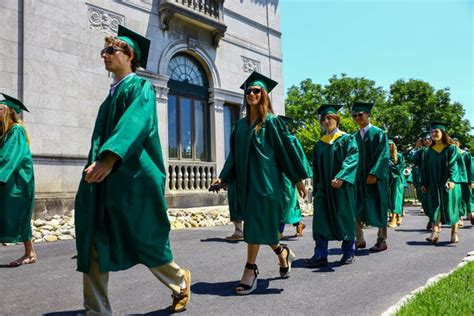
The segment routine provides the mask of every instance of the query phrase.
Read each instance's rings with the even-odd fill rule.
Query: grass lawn
[[[404,305],[396,315],[398,316],[415,315],[454,315],[458,316],[465,315],[474,315],[474,262],[470,262],[447,277],[443,278],[435,284],[428,287],[422,292],[415,295],[408,303]]]

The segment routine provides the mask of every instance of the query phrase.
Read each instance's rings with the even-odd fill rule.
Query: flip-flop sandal
[[[38,257],[34,256],[29,257],[23,256],[21,258],[9,263],[9,266],[12,267],[17,267],[22,265],[31,264],[36,262],[37,258]]]

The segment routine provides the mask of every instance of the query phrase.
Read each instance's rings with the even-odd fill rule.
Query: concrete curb
[[[474,262],[474,251],[470,251],[465,258],[463,258],[461,263],[454,269],[447,273],[439,274],[429,279],[425,285],[418,288],[414,290],[400,299],[396,304],[390,307],[384,312],[380,316],[392,316],[396,314],[401,308],[403,306],[411,300],[417,294],[424,291],[428,287],[435,284],[455,271],[465,265],[469,262]]]

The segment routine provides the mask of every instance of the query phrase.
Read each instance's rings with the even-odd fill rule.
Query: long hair
[[[0,129],[0,140],[4,140],[3,139],[8,133],[12,127],[16,125],[20,125],[25,131],[27,140],[27,143],[30,144],[30,141],[24,125],[22,121],[18,116],[15,111],[9,107],[5,106],[6,110],[5,114],[1,120]],[[0,105],[0,106],[4,106],[5,105]]]
[[[390,148],[390,154],[391,160],[392,158],[395,163],[395,165],[398,161],[398,154],[397,147],[395,143],[391,144],[389,145],[391,145]]]
[[[455,145],[455,143],[445,131],[441,130],[442,134],[442,136],[441,140],[444,145],[448,145],[452,144]],[[434,141],[431,142],[433,143],[429,146],[431,147],[435,145],[437,143]]]
[[[268,94],[265,89],[261,88],[261,97],[259,102],[256,106],[257,108],[257,118],[256,123],[257,123],[255,131],[257,132],[261,129],[262,125],[265,120],[267,113],[274,113],[271,102],[269,98]],[[246,100],[247,96],[246,94],[245,99],[245,106],[246,108],[247,118],[249,125],[251,124],[250,119],[250,107],[251,107]]]

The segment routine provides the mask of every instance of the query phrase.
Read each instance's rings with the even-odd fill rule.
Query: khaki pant
[[[360,242],[365,241],[364,236],[363,229],[362,231],[363,223],[358,221],[356,223],[356,242]],[[387,237],[387,227],[379,227],[378,230],[377,237],[377,241],[386,241]]]
[[[112,312],[108,297],[107,290],[108,285],[109,273],[99,271],[98,257],[97,252],[93,249],[89,273],[83,273],[83,285],[84,305],[87,315],[112,315]],[[172,290],[174,294],[179,294],[183,286],[184,288],[184,271],[173,261],[172,263],[148,269],[153,273],[153,275],[165,285]]]

